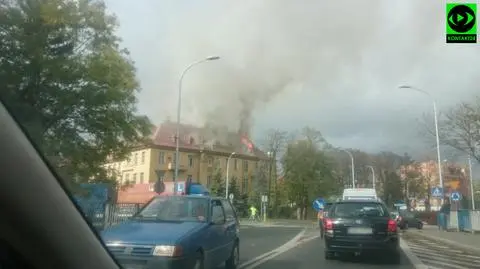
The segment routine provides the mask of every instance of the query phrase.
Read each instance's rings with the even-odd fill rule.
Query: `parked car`
[[[405,230],[411,227],[419,229],[423,229],[423,221],[415,216],[415,214],[411,212],[405,210],[401,210],[401,211],[396,212],[396,217],[395,219],[399,228],[403,230]]]
[[[396,221],[391,218],[387,208],[382,202],[374,200],[348,200],[334,203],[329,212],[328,218],[324,221],[325,233],[325,259],[331,259],[343,253],[351,253],[358,255],[369,252],[377,253],[383,257],[387,257],[394,263],[400,263],[400,257],[398,229]]]
[[[126,221],[103,231],[101,235],[107,247],[125,269],[137,269],[170,268],[174,269],[213,268],[224,263],[226,269],[234,269],[238,266],[239,258],[239,222],[231,203],[227,199],[210,197],[205,195],[169,195],[155,197],[138,213]]]
[[[330,209],[333,203],[329,202],[327,202],[326,204],[325,202],[324,209],[324,218],[327,218],[328,216],[328,212]]]

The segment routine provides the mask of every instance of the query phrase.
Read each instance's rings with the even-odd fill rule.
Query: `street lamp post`
[[[179,158],[180,124],[181,111],[182,91],[182,85],[184,77],[189,70],[193,67],[199,64],[206,62],[220,59],[220,57],[218,56],[211,56],[204,59],[192,63],[185,68],[181,74],[178,85],[178,96],[177,113],[176,132],[175,136],[176,134],[175,141],[176,139],[175,158],[175,166],[173,182],[174,188],[173,192],[176,193],[176,181],[178,177],[179,163]]]
[[[373,189],[376,190],[376,180],[374,167],[370,165],[365,166],[367,167],[371,170],[372,174],[373,182]]]
[[[270,208],[269,206],[270,204],[271,194],[271,190],[272,174],[273,164],[272,166],[275,156],[275,154],[276,153],[268,151],[270,152],[267,152],[268,160],[269,167],[267,168],[269,169],[268,176],[268,186],[267,203],[264,214],[265,218],[264,216],[265,220],[267,216],[267,210],[271,209]]]
[[[340,150],[343,151],[347,153],[351,159],[351,170],[352,184],[352,188],[355,188],[355,167],[353,154],[350,151],[343,149]]]
[[[268,176],[268,196],[267,194],[268,199],[267,203],[270,204],[271,193],[272,169],[273,169],[272,165],[273,161],[274,153],[269,151],[268,153],[267,151],[268,161],[269,166],[268,169],[269,169]]]
[[[475,210],[475,194],[473,181],[472,166],[472,162],[471,157],[468,157],[469,168],[470,186],[471,192],[471,196],[472,210]]]
[[[443,198],[444,194],[445,196],[444,189],[441,160],[440,145],[439,131],[438,124],[437,107],[435,99],[427,92],[421,89],[411,86],[405,85],[398,87],[401,89],[408,89],[416,91],[421,93],[430,97],[433,103],[434,120],[435,126],[436,145],[437,151],[437,155],[438,169],[440,188],[441,186],[443,194],[442,196],[441,203],[442,205],[444,200]]]
[[[225,198],[228,199],[229,193],[229,165],[231,158],[237,153],[233,152],[229,155],[229,156],[227,160],[226,169],[226,179],[225,194]]]

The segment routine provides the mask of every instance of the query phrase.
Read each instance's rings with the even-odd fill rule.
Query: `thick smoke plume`
[[[421,59],[431,42],[444,42],[444,36],[437,36],[439,29],[443,29],[440,19],[444,14],[444,3],[428,1],[332,0],[328,1],[310,0],[297,1],[289,0],[203,0],[193,5],[170,22],[169,31],[163,37],[167,43],[171,81],[165,85],[172,86],[172,96],[168,99],[173,117],[175,112],[178,76],[188,64],[211,55],[222,56],[221,60],[201,64],[191,69],[185,77],[183,85],[183,97],[182,120],[196,125],[225,126],[231,131],[248,133],[252,127],[255,112],[265,108],[268,103],[276,98],[282,98],[283,92],[296,90],[301,95],[303,89],[318,91],[333,90],[339,82],[355,85],[355,81],[343,81],[348,77],[360,77],[364,69],[378,70],[378,80],[387,80],[410,72]],[[352,86],[352,91],[359,90]]]

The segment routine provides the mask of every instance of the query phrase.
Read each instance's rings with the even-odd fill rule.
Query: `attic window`
[[[170,138],[172,142],[176,142],[176,135],[174,134],[170,136]]]
[[[190,137],[189,142],[190,145],[193,145],[195,143],[195,139],[192,137]]]

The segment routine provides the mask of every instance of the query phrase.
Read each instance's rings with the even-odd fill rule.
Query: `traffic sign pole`
[[[266,222],[267,218],[267,208],[268,196],[266,195],[262,195],[261,198],[262,205],[263,217],[263,221]]]

